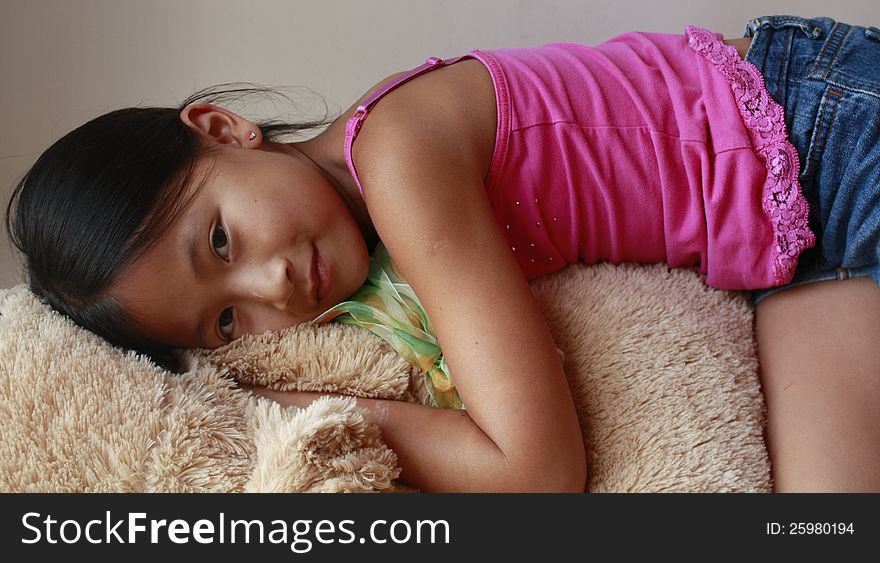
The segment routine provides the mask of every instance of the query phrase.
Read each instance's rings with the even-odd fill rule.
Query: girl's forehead
[[[184,174],[179,185],[178,192],[184,211],[191,207],[204,197],[206,191],[210,191],[217,182],[220,172],[220,167],[217,160],[200,156]]]

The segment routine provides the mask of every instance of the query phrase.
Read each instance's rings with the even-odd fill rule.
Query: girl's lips
[[[313,245],[313,252],[311,266],[309,274],[309,279],[310,285],[309,289],[315,306],[317,306],[319,300],[318,296],[320,292],[320,275],[318,269],[318,252],[317,247]]]
[[[316,246],[315,248],[317,281],[316,286],[316,300],[318,304],[329,295],[332,284],[332,272],[329,264],[324,260]]]

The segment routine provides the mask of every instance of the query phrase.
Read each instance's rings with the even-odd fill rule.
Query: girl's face
[[[349,297],[364,283],[370,263],[365,239],[348,207],[316,165],[295,149],[264,147],[259,150],[225,146],[197,165],[195,186],[200,178],[206,178],[205,184],[163,237],[115,283],[110,293],[146,328],[146,336],[179,348],[214,348],[240,336],[285,328],[316,318],[320,313]]]

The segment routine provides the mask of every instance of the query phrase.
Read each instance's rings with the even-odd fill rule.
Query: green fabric
[[[380,241],[370,259],[370,267],[366,283],[349,299],[320,314],[313,322],[321,324],[331,321],[362,326],[390,343],[406,361],[422,373],[434,406],[445,408],[465,409],[451,378],[449,370],[437,341],[430,321],[415,293],[397,272],[384,245]]]

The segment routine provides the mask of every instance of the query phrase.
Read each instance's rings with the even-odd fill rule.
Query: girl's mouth
[[[316,300],[318,304],[325,299],[330,292],[332,280],[332,272],[329,264],[324,260],[316,246],[315,249],[315,258],[317,275],[316,294]]]

